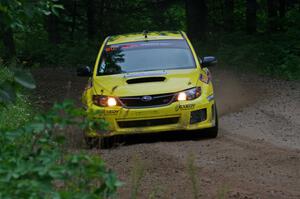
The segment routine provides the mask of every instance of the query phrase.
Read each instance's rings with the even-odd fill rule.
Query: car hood
[[[100,76],[95,76],[93,82],[94,94],[99,94],[113,96],[131,96],[150,95],[176,92],[190,88],[195,87],[199,78],[199,69],[182,69],[178,70],[156,71],[140,72],[123,74]]]

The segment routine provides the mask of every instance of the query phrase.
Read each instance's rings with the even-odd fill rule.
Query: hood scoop
[[[136,84],[141,83],[156,82],[161,82],[165,81],[166,78],[164,77],[145,77],[141,78],[138,78],[130,79],[126,81],[129,84]]]

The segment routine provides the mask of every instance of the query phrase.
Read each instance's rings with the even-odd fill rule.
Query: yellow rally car
[[[123,134],[150,133],[166,131],[183,130],[192,130],[207,129],[206,132],[211,137],[216,137],[218,133],[218,120],[211,77],[207,67],[217,64],[216,58],[210,57],[198,58],[189,40],[184,32],[146,32],[140,33],[112,36],[106,38],[100,49],[94,68],[82,67],[77,70],[78,76],[90,76],[88,85],[83,94],[82,101],[88,110],[96,111],[100,111],[100,117],[107,121],[109,125],[106,133],[100,133],[91,129],[85,134],[90,145],[95,138],[103,143],[112,136]]]

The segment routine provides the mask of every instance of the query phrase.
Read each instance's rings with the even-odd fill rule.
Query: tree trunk
[[[189,36],[193,39],[204,39],[207,29],[207,25],[208,11],[207,6],[205,0],[185,0],[186,4],[187,27],[187,28]]]
[[[59,28],[59,21],[58,17],[53,14],[47,16],[46,20],[47,26],[48,37],[48,41],[53,44],[57,44],[60,43],[61,40]]]
[[[255,33],[257,28],[257,21],[256,16],[257,8],[257,4],[256,0],[246,0],[246,29],[249,34]]]
[[[286,0],[279,0],[279,15],[282,20],[285,16],[286,12]]]
[[[277,10],[276,1],[274,0],[267,0],[268,16],[268,30],[269,32],[273,32],[277,30]]]
[[[97,19],[98,19],[96,23],[97,23],[97,32],[101,34],[97,35],[97,39],[100,40],[101,40],[105,38],[105,34],[106,34],[103,29],[104,25],[104,21],[103,20],[104,16],[105,0],[100,0],[99,5],[97,8]]]
[[[2,34],[2,38],[3,44],[5,48],[5,58],[10,59],[16,56],[16,49],[13,36],[13,32],[11,28],[10,27],[5,30],[4,30]]]
[[[96,7],[95,2],[95,0],[90,0],[88,1],[87,2],[87,6],[86,10],[87,18],[88,22],[87,20],[88,37],[89,40],[93,40],[95,38],[96,30],[96,25],[95,16],[96,12],[95,5]]]
[[[13,32],[10,26],[6,27],[3,21],[0,20],[0,37],[3,43],[5,50],[4,58],[9,60],[10,59],[16,56],[16,49],[13,34]],[[3,19],[3,17],[1,13],[0,14],[1,19]]]
[[[234,22],[233,17],[234,19],[234,0],[226,0],[224,1],[225,13],[225,21],[224,19],[225,25],[225,30],[229,32],[233,30]]]
[[[71,38],[72,42],[74,40],[74,36],[76,27],[77,11],[77,0],[75,0],[73,1],[72,16],[72,23],[71,34]]]

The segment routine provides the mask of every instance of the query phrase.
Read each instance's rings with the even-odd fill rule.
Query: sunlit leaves
[[[20,70],[17,70],[14,75],[14,80],[22,86],[29,89],[35,89],[36,87],[35,82],[32,76],[29,72]]]
[[[61,5],[55,4],[52,6],[51,7],[51,12],[57,16],[59,15],[59,12],[58,11],[63,9],[65,8]]]
[[[2,106],[12,102],[15,102],[16,98],[16,94],[18,87],[22,86],[21,87],[29,89],[33,89],[36,87],[35,82],[31,74],[27,71],[21,70],[22,69],[18,69],[13,72],[14,71],[9,71],[11,74],[12,78],[9,78],[0,84],[0,107],[2,104]]]

